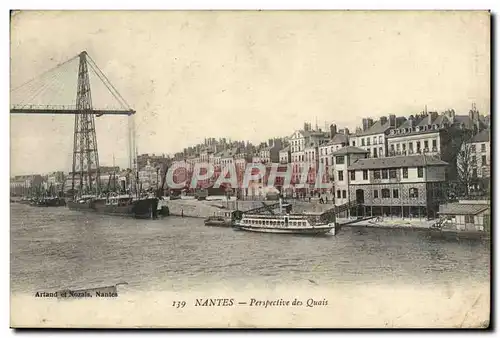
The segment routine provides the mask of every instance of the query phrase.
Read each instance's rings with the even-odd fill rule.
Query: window
[[[366,145],[369,146],[370,146],[371,143],[370,140],[369,136],[366,140]]]
[[[399,190],[397,189],[393,189],[393,198],[399,198]]]
[[[325,165],[328,166],[328,158],[325,158]]]
[[[484,144],[481,144],[481,152],[486,152],[486,144],[482,143]]]
[[[393,179],[396,178],[397,178],[397,170],[395,169],[390,169],[389,172],[389,178]]]
[[[482,155],[481,160],[482,158],[482,166],[486,166],[487,165],[486,162],[486,155]]]
[[[421,145],[420,141],[417,141],[416,143],[417,153],[419,153],[421,149]]]
[[[472,215],[465,215],[465,223],[474,223],[474,216]]]
[[[376,158],[378,157],[377,152],[377,148],[373,148],[373,157]]]
[[[350,171],[350,178],[351,180],[355,180],[356,179],[355,176],[355,171]]]
[[[475,167],[472,172],[472,176],[473,178],[477,178],[477,170]]]
[[[403,174],[402,172],[403,178],[408,178],[408,168],[402,168]]]
[[[339,181],[343,181],[344,179],[343,175],[343,171],[338,171],[338,179]]]
[[[388,171],[387,169],[383,169],[382,172],[382,179],[387,179],[388,177]]]
[[[402,150],[405,151],[406,151],[406,144],[403,143],[402,146]]]
[[[398,144],[400,143],[396,144],[396,151],[399,152],[400,152],[400,144]]]
[[[471,150],[471,152],[476,152],[476,144],[475,146],[474,144],[470,146]]]
[[[324,162],[322,157],[320,161],[322,165]]]
[[[347,198],[346,194],[346,190],[342,190],[342,198],[345,199]]]
[[[383,142],[382,136],[379,136],[378,139],[378,143],[380,144],[384,143]]]
[[[337,165],[342,164],[346,163],[345,162],[345,160],[344,156],[336,156],[335,160]]]
[[[388,189],[382,189],[381,194],[382,192],[382,198],[390,198],[390,190]]]
[[[375,135],[373,138],[373,144],[376,145],[377,143],[377,138]]]
[[[410,188],[409,191],[409,197],[412,198],[418,198],[418,189],[416,188]]]
[[[432,145],[433,149],[436,149],[437,147],[437,140],[433,139],[435,140],[432,140]]]
[[[477,164],[477,159],[475,155],[471,157],[471,164],[472,166],[476,166]]]
[[[341,190],[337,190],[337,198],[340,199],[341,197]]]
[[[361,140],[361,146],[365,146],[365,140],[363,137]]]
[[[391,144],[391,148],[390,146],[391,152],[394,152],[395,151],[394,144]]]
[[[380,179],[381,177],[380,170],[375,170],[373,171],[374,177],[374,179]]]
[[[356,146],[356,142],[354,141],[352,141],[352,146]]]
[[[374,190],[373,192],[374,196],[374,198],[379,198],[379,191],[378,190]]]
[[[409,150],[409,151],[413,152],[413,143],[412,142],[408,144]]]
[[[363,180],[368,180],[368,170],[363,170]]]
[[[383,155],[383,148],[381,147],[379,147],[379,151],[378,155],[382,157]]]
[[[423,167],[418,167],[417,170],[417,174],[418,178],[423,178]]]
[[[424,148],[427,149],[428,149],[428,140],[425,140],[424,143]]]

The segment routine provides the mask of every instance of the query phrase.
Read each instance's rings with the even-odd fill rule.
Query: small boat
[[[208,226],[231,227],[236,219],[237,212],[233,211],[224,211],[217,215],[210,216],[208,217],[204,220],[204,225]]]
[[[316,213],[308,213],[294,214],[290,213],[291,209],[291,205],[287,204],[284,213],[281,197],[279,205],[280,209],[279,214],[266,214],[246,212],[242,213],[242,218],[234,222],[234,228],[238,230],[273,233],[290,234],[301,234],[312,235],[331,234],[335,235],[338,227],[335,221],[335,216],[332,212]]]

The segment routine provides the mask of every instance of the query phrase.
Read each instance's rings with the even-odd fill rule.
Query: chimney
[[[432,125],[433,121],[437,120],[438,114],[437,112],[430,112],[428,115],[428,124],[431,125]]]
[[[268,143],[269,147],[273,147],[274,145],[274,143],[273,139],[269,139]]]
[[[349,129],[348,128],[344,128],[344,135],[348,136],[349,134]]]
[[[389,120],[391,129],[392,128],[396,128],[396,116],[391,114],[390,116],[389,114]]]
[[[330,138],[332,138],[336,135],[334,134],[337,134],[337,126],[335,124],[331,124],[333,125],[330,125]]]
[[[309,123],[304,123],[304,131],[310,131],[311,129],[311,127]]]
[[[407,119],[404,117],[397,117],[396,120],[396,128],[399,128]]]
[[[409,124],[408,122],[408,124],[410,129],[412,129],[414,126],[414,116],[412,115],[410,115],[408,119]]]
[[[373,124],[373,119],[369,118],[363,118],[362,121],[362,127],[363,131],[365,131],[369,129]]]
[[[386,118],[388,117],[383,116],[381,117],[380,118],[380,122],[382,125],[386,124],[388,119]]]
[[[455,121],[455,111],[452,109],[446,111],[446,115],[451,122],[452,123],[456,122]]]

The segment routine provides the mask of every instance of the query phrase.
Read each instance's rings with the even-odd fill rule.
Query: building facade
[[[447,200],[447,188],[446,177],[447,163],[433,156],[421,155],[399,156],[383,158],[360,159],[349,166],[349,193],[362,209],[355,209],[357,213],[373,216],[420,217],[435,218],[439,209],[439,204]]]
[[[348,146],[339,149],[331,154],[333,157],[333,164],[331,169],[330,169],[333,174],[333,182],[334,180],[333,190],[335,205],[339,206],[347,203],[351,200],[349,186],[348,167],[359,160],[367,158],[368,154],[368,150],[356,147]]]

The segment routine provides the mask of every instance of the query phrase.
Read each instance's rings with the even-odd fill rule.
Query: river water
[[[426,290],[430,292],[442,288],[438,295],[453,293],[457,290],[471,290],[479,286],[482,294],[488,293],[490,273],[490,243],[464,241],[460,242],[430,239],[425,230],[358,228],[343,228],[336,236],[306,237],[291,235],[261,234],[233,230],[229,228],[205,227],[202,219],[172,217],[159,220],[139,220],[71,211],[66,208],[36,208],[24,205],[11,204],[11,290],[14,295],[32,296],[34,292],[102,286],[127,281],[126,293],[131,294],[162,292],[173,294],[186,294],[210,289],[220,293],[221,287],[234,291],[263,290],[286,291],[295,285],[305,291],[318,286],[326,290],[346,290],[343,295],[351,292],[351,301],[355,301],[360,290],[367,290],[373,286],[382,297],[382,289],[393,292],[400,286],[405,286],[405,295],[412,297],[412,290]],[[465,302],[470,295],[463,294],[465,298],[455,299],[455,303]],[[349,316],[341,323],[349,323]],[[483,301],[488,302],[489,292]],[[155,325],[164,323],[150,322]]]

